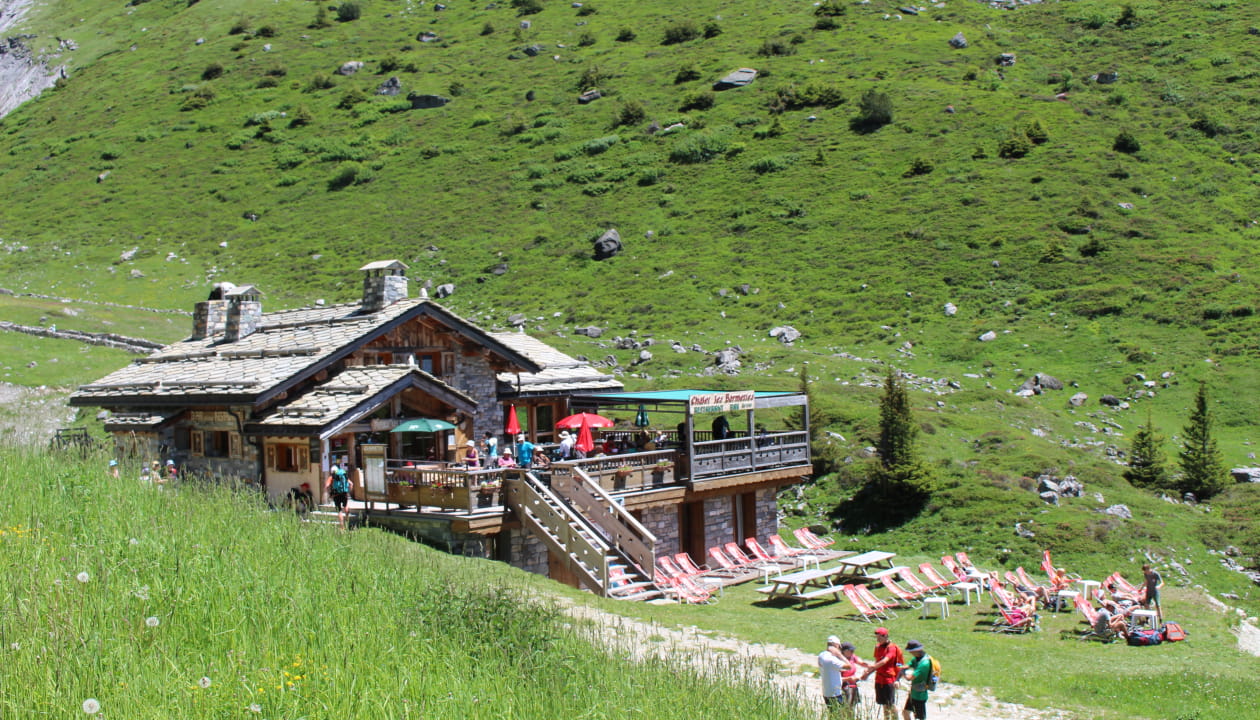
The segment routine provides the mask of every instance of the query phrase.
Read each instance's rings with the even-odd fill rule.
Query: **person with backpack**
[[[883,627],[875,629],[876,644],[873,654],[874,663],[868,666],[861,679],[865,679],[873,673],[875,677],[874,686],[875,703],[883,707],[885,720],[896,720],[897,679],[904,664],[904,656],[900,648],[889,640],[889,631]]]
[[[934,661],[926,655],[924,646],[918,640],[911,640],[907,643],[906,650],[912,655],[903,673],[911,682],[911,689],[902,713],[904,720],[925,720],[927,716],[926,704],[930,687],[934,688],[935,684],[934,675]]]
[[[330,493],[332,501],[338,510],[338,520],[341,530],[346,530],[346,521],[349,496],[353,486],[346,470],[339,465],[334,463],[325,484],[325,490]]]

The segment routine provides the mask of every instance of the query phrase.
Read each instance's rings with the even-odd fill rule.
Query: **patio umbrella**
[[[637,427],[647,427],[650,423],[646,409],[644,404],[640,404],[634,420],[634,425]]]
[[[592,436],[590,424],[584,420],[581,424],[576,442],[574,447],[585,453],[589,453],[594,450],[595,444]]]
[[[453,424],[439,419],[421,418],[414,418],[405,421],[391,430],[390,433],[402,433],[406,432],[427,433],[433,433],[441,431],[450,430],[456,428]]]
[[[585,424],[592,428],[610,428],[614,426],[614,421],[597,414],[582,412],[561,419],[556,424],[557,428],[576,429]]]
[[[521,430],[515,406],[514,404],[509,407],[507,423],[504,431],[509,435],[514,436],[520,434]]]

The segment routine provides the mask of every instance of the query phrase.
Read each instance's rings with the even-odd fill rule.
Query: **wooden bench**
[[[793,594],[791,597],[800,601],[802,610],[808,601],[828,595],[833,595],[838,602],[843,592],[843,588],[839,586],[832,586],[813,590],[808,592]]]

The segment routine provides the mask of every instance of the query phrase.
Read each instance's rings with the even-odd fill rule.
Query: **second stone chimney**
[[[222,282],[214,285],[207,300],[196,303],[193,312],[193,323],[192,340],[199,340],[223,333],[225,328],[228,302],[226,298],[227,293],[235,289],[235,285],[229,282]]]
[[[224,335],[224,342],[236,342],[254,333],[261,325],[262,317],[261,293],[254,285],[243,285],[236,288],[227,293],[227,308]]]
[[[405,274],[408,266],[397,260],[371,262],[360,269],[365,273],[361,309],[366,312],[377,312],[400,300],[409,298],[408,280]]]

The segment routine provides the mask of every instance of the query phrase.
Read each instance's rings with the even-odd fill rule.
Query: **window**
[[[419,369],[434,376],[440,376],[442,371],[441,353],[417,353],[415,356]]]
[[[206,457],[213,457],[218,458],[230,456],[229,433],[226,431],[203,431],[203,452]]]
[[[267,456],[269,467],[279,472],[305,472],[309,466],[309,449],[307,445],[293,444],[277,444],[268,447]]]
[[[191,433],[188,427],[176,427],[174,430],[174,447],[178,450],[186,451],[191,449]]]

